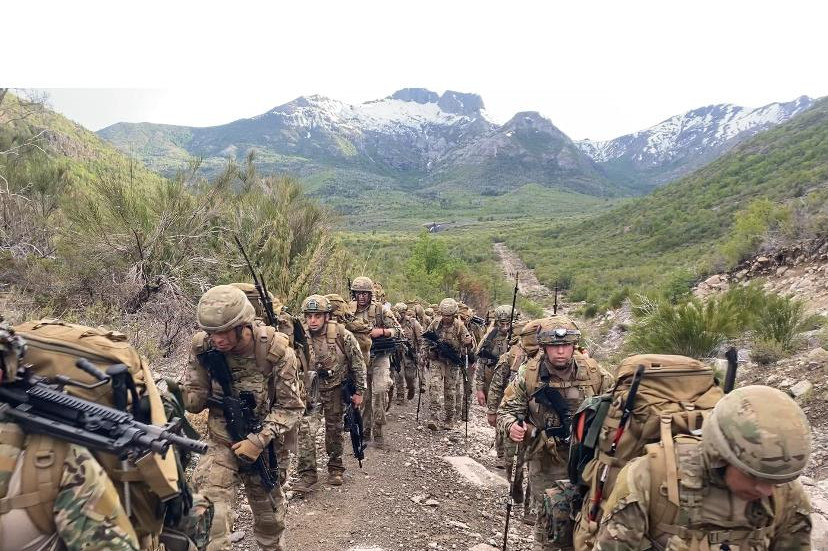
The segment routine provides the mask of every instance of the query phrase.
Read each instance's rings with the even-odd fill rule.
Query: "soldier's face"
[[[309,329],[313,332],[318,332],[324,326],[327,321],[328,314],[317,312],[310,312],[305,314],[305,319]]]
[[[509,322],[500,321],[502,322],[498,322],[498,329],[500,333],[505,335],[508,334],[509,328]]]
[[[742,471],[732,465],[728,465],[725,470],[724,480],[727,487],[733,494],[742,499],[748,501],[754,501],[771,496],[776,483],[757,478]]]
[[[245,338],[250,331],[246,326],[241,332],[237,331],[237,328],[233,328],[226,331],[210,333],[209,335],[212,343],[215,348],[222,352],[229,352],[235,349],[242,348],[245,344]]]
[[[357,305],[361,307],[365,307],[370,304],[371,300],[372,293],[365,291],[357,291],[355,294]]]
[[[549,362],[554,368],[562,369],[563,368],[567,368],[574,353],[575,346],[574,343],[569,343],[565,344],[544,345],[546,355]]]
[[[454,315],[441,315],[441,319],[443,324],[445,325],[449,325],[453,324],[454,319]]]

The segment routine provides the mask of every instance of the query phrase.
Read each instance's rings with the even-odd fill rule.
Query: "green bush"
[[[754,341],[750,354],[751,359],[760,365],[769,365],[774,363],[786,356],[785,348],[777,341],[773,339],[759,339]]]
[[[588,304],[585,308],[583,312],[584,317],[589,318],[593,318],[597,315],[598,311],[598,306],[595,304]]]
[[[634,313],[638,321],[632,328],[628,345],[634,353],[678,354],[700,359],[712,356],[724,342],[738,333],[740,327],[733,303],[725,300],[710,299],[703,305],[697,298],[681,304],[674,304],[662,297],[653,299],[641,296],[634,306]]]
[[[795,345],[797,336],[803,331],[807,329],[808,318],[805,313],[804,303],[793,298],[774,294],[767,294],[752,326],[758,340],[775,341],[786,351],[791,351]]]

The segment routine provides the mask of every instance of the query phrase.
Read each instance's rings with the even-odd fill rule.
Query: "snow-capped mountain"
[[[256,150],[260,171],[290,172],[306,177],[337,171],[336,185],[348,187],[348,182],[365,187],[365,181],[375,188],[377,177],[383,180],[381,187],[421,189],[451,182],[451,186],[475,190],[484,185],[506,190],[528,183],[562,187],[601,195],[619,194],[594,167],[594,163],[549,121],[536,113],[520,114],[501,127],[487,117],[483,101],[479,95],[448,91],[441,95],[423,88],[406,88],[382,99],[354,105],[318,95],[301,97],[257,116],[220,126],[205,128],[174,127],[161,125],[119,123],[99,131],[99,135],[124,151],[136,154],[153,168],[170,171],[170,157],[200,156],[217,169],[225,157],[243,158],[252,148]],[[581,189],[587,182],[591,190]],[[336,191],[329,185],[325,191]]]
[[[775,103],[754,109],[727,104],[712,105],[674,116],[648,129],[605,141],[595,141],[585,140],[576,142],[579,148],[593,159],[605,172],[611,180],[631,184],[644,191],[677,178],[711,161],[735,145],[758,133],[787,120],[811,106],[812,100],[805,95],[793,101],[785,103]]]

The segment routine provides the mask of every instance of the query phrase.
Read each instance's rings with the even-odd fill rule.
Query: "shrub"
[[[585,307],[585,308],[583,312],[584,317],[589,318],[593,318],[597,315],[598,311],[598,306],[595,304],[590,304]]]
[[[781,359],[786,355],[784,347],[777,341],[773,339],[757,339],[753,344],[750,354],[751,359],[761,365],[769,365],[774,363]]]
[[[632,327],[629,345],[635,353],[679,354],[700,359],[710,357],[727,339],[736,335],[740,328],[733,304],[727,301],[711,299],[703,305],[697,298],[681,304],[674,305],[664,298],[654,298],[640,297],[633,310],[638,322]]]
[[[774,294],[767,294],[753,324],[753,328],[758,340],[771,340],[776,342],[786,351],[790,351],[794,346],[797,336],[807,328],[808,318],[805,313],[804,303],[793,298]]]

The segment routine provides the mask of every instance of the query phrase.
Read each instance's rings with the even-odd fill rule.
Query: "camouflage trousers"
[[[531,489],[528,485],[523,493],[523,487],[525,476],[525,447],[518,447],[518,444],[503,435],[502,431],[496,431],[496,440],[499,436],[503,451],[503,455],[502,459],[506,473],[507,480],[510,482],[512,491],[517,488],[523,499],[524,516],[530,513]],[[513,497],[516,497],[516,493],[513,493]],[[517,456],[514,455],[517,450]]]
[[[546,489],[556,487],[556,481],[567,479],[568,475],[566,463],[547,454],[538,454],[534,457],[527,460],[529,480],[529,485],[531,496],[531,510],[537,514],[535,529],[535,540],[533,551],[554,551],[563,549],[568,550],[572,547],[561,547],[548,541],[547,528],[551,522],[545,510],[543,501]]]
[[[469,400],[472,394],[473,380],[472,366],[470,364],[468,375],[469,380],[464,395],[463,377],[462,370],[466,366],[461,366],[457,368],[458,374],[455,384],[455,414],[458,419],[462,419],[462,415],[464,404],[464,400]],[[470,407],[470,402],[467,402],[468,405],[465,407]]]
[[[215,508],[207,551],[226,551],[232,548],[229,539],[234,519],[234,513],[237,509],[237,488],[240,483],[244,485],[244,489],[253,515],[253,533],[259,548],[263,551],[281,551],[285,550],[284,539],[286,505],[285,496],[279,484],[269,493],[276,505],[272,504],[257,475],[248,470],[240,470],[237,458],[227,444],[208,439],[208,453],[201,457],[193,476],[197,491],[210,500]]]
[[[311,415],[305,416],[300,420],[297,460],[297,471],[300,476],[307,475],[317,477],[317,461],[316,438],[323,414],[325,422],[325,450],[328,456],[327,468],[329,472],[341,472],[345,470],[342,459],[343,451],[343,444],[342,440],[344,407],[342,401],[342,386],[338,385],[329,389],[320,389],[320,410],[314,411]]]
[[[381,434],[381,426],[386,423],[386,407],[388,390],[391,384],[390,367],[390,358],[388,354],[382,354],[373,357],[367,367],[367,391],[371,398],[364,401],[363,417],[366,431],[371,431],[375,435]]]
[[[402,402],[406,399],[407,389],[416,389],[416,381],[418,377],[418,371],[416,363],[408,357],[404,357],[400,371],[392,370],[392,377],[394,382],[396,398],[398,402]]]
[[[439,421],[441,410],[443,411],[443,421],[449,425],[453,424],[455,417],[457,379],[461,378],[460,369],[456,366],[437,360],[431,360],[430,364],[428,389],[429,395],[429,407],[430,419],[435,422]]]

